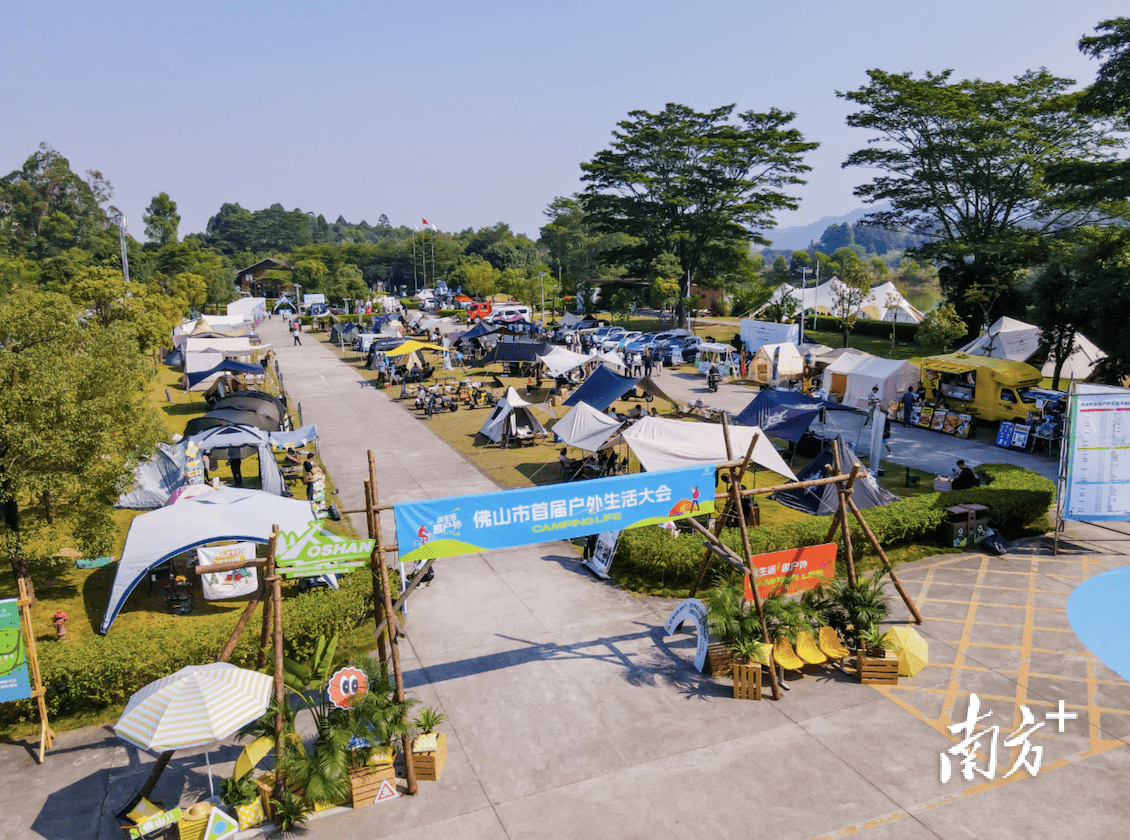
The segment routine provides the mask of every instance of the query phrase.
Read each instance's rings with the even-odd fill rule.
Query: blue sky
[[[18,168],[43,140],[67,157],[76,173],[98,168],[111,182],[134,236],[143,237],[142,213],[152,197],[163,190],[179,205],[182,235],[201,230],[224,201],[255,210],[274,204],[373,224],[383,212],[394,225],[431,222],[446,232],[504,222],[535,239],[549,201],[580,190],[580,164],[608,145],[615,124],[635,108],[656,112],[672,101],[704,110],[735,102],[740,110],[776,107],[797,113],[796,126],[822,146],[805,159],[811,168],[798,211],[777,216],[779,227],[804,224],[860,206],[851,191],[868,173],[839,166],[868,137],[843,122],[849,107],[834,94],[862,86],[867,68],[917,73],[953,68],[961,78],[1007,79],[1039,66],[1086,84],[1098,65],[1078,52],[1076,42],[1102,20],[1130,13],[1124,3],[987,0],[923,4],[869,0],[853,3],[809,2],[578,0],[569,3],[455,2],[411,3],[75,2],[0,0],[0,174]]]

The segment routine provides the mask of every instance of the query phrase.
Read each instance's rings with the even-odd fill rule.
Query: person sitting
[[[952,490],[963,490],[979,486],[979,481],[973,471],[965,464],[964,460],[957,460],[957,469],[954,471],[955,477],[952,484]]]
[[[558,458],[561,467],[563,480],[570,480],[576,476],[583,462],[568,456],[567,451],[567,447],[563,447],[560,451]]]

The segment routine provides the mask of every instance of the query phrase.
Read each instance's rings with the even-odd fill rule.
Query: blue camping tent
[[[597,368],[579,388],[564,402],[565,406],[571,407],[583,402],[597,410],[603,412],[626,392],[635,388],[640,379],[622,376],[602,366]]]
[[[735,417],[735,421],[743,425],[760,427],[766,434],[797,443],[822,410],[852,410],[849,406],[808,396],[798,392],[767,390],[762,390],[746,408]]]
[[[188,386],[190,388],[212,375],[222,372],[226,372],[263,375],[265,369],[260,365],[256,365],[240,362],[230,359],[226,359],[217,366],[210,370],[187,374]]]

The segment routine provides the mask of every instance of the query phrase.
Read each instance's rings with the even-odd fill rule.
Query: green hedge
[[[188,617],[176,625],[130,632],[119,631],[67,644],[40,645],[38,650],[49,716],[101,709],[111,704],[123,702],[144,685],[188,665],[214,662],[231,634],[238,617],[233,615],[230,621],[203,623]],[[341,579],[340,590],[321,590],[284,598],[283,623],[286,654],[301,661],[311,657],[318,635],[330,636],[336,632],[346,633],[357,627],[371,611],[372,577],[366,568]],[[257,612],[245,629],[230,661],[242,667],[254,667],[261,624],[261,612]],[[0,704],[0,726],[33,720],[37,717],[33,700]],[[390,572],[395,592],[398,585],[395,571]]]
[[[965,503],[979,503],[989,507],[991,521],[1006,534],[1013,534],[1047,513],[1054,497],[1054,483],[1039,474],[1008,464],[985,464],[978,470],[986,486],[960,491],[936,492],[903,499],[886,506],[866,509],[861,512],[884,549],[903,543],[915,542],[938,543],[941,527],[947,519],[946,508]],[[638,577],[657,587],[689,586],[697,575],[704,553],[701,539],[686,535],[673,540],[663,528],[640,528],[625,531],[620,541],[616,559],[618,570]],[[831,525],[832,517],[822,516],[778,526],[750,529],[751,550],[756,554],[822,543]],[[874,556],[874,552],[854,517],[849,517],[853,548],[857,556]],[[725,528],[720,539],[740,556],[742,552],[740,530]],[[722,572],[730,567],[715,557],[711,563],[711,574]]]
[[[858,318],[850,334],[873,336],[889,339],[891,335],[892,322],[879,321],[868,319]],[[913,343],[919,325],[915,323],[895,322],[895,328],[896,340],[908,343]],[[842,333],[842,319],[833,316],[819,315],[817,320],[818,329],[823,331]],[[806,327],[811,330],[817,328],[812,326],[811,318],[806,318]]]

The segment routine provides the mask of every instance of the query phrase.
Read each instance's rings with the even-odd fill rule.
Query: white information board
[[[1064,519],[1092,521],[1109,521],[1130,520],[1130,392],[1117,393],[1075,394],[1071,400],[1069,428],[1065,454],[1067,460]]]

